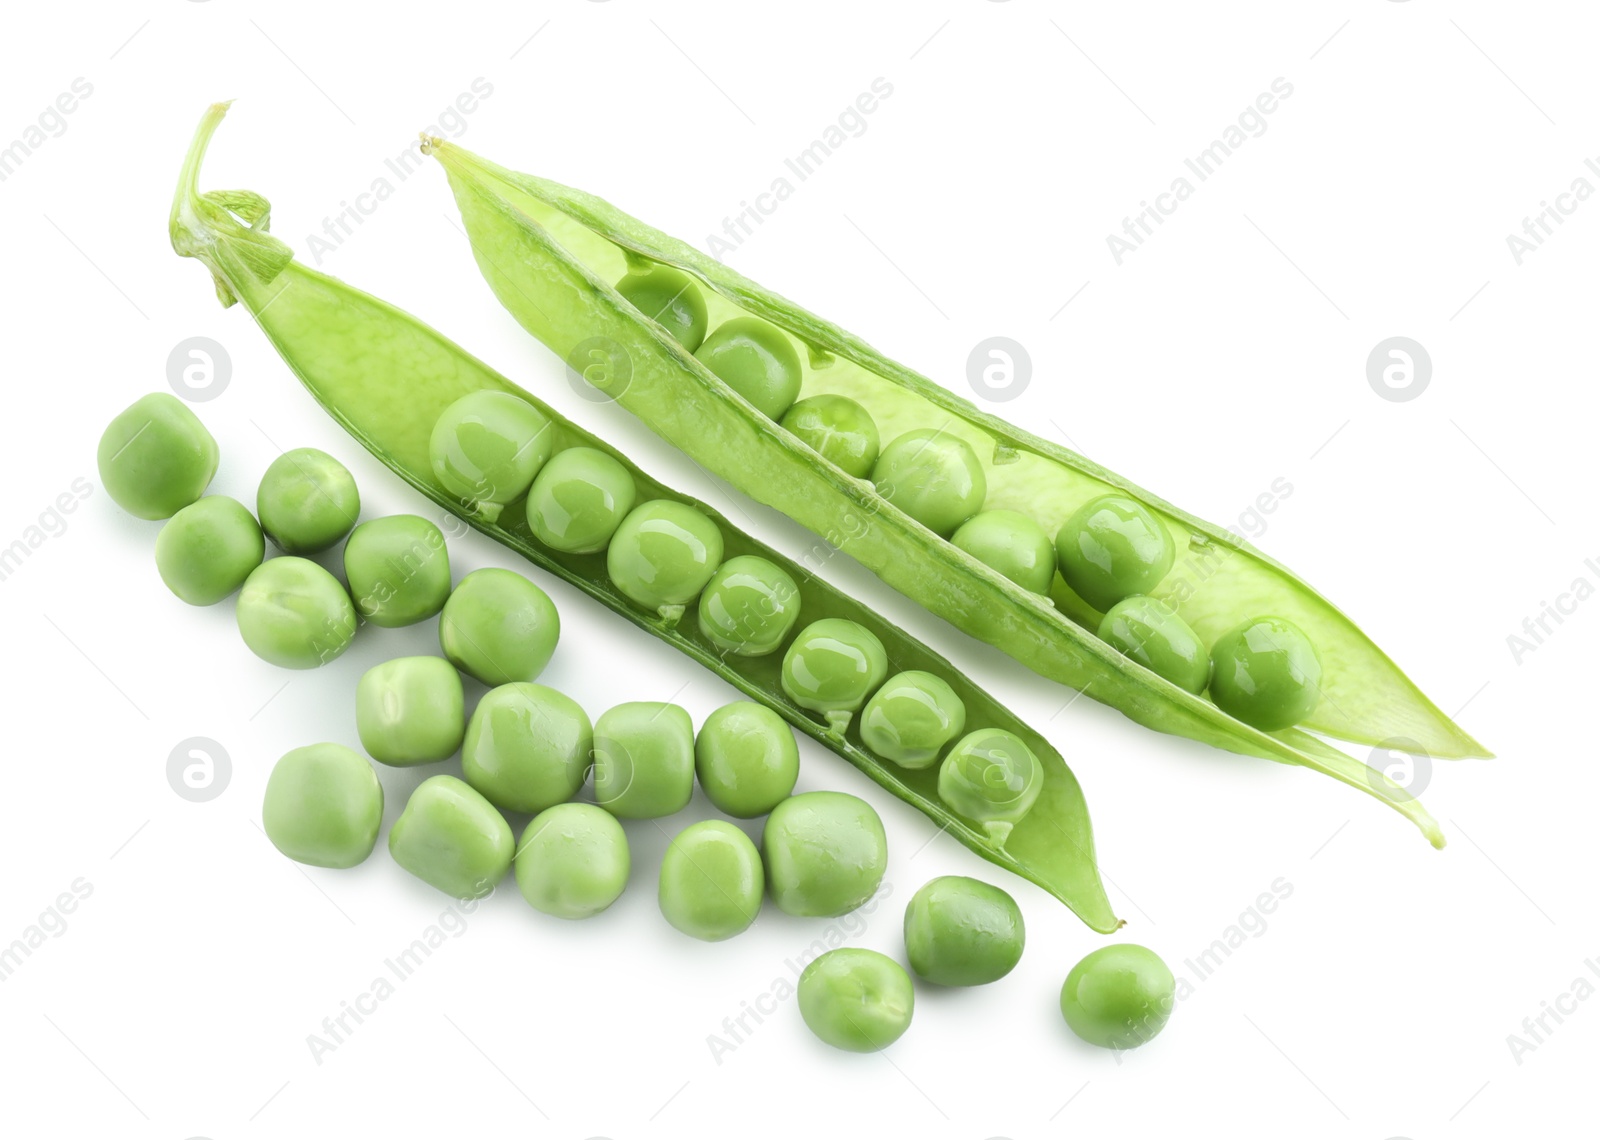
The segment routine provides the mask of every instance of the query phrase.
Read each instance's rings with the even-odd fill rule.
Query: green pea
[[[1014,899],[1002,889],[966,876],[943,876],[932,880],[919,889],[907,905],[903,927],[908,960],[913,971],[926,981],[945,986],[969,986],[989,984],[1009,974],[1023,955],[1025,936],[1023,917]]]
[[[1071,969],[1061,990],[1060,1003],[1062,1015],[1074,1033],[1088,1043],[1111,1049],[1132,1049],[1153,1039],[1165,1026],[1175,1001],[1175,978],[1161,958],[1147,948],[1134,944],[1119,944],[1102,947],[1088,954]]]
[[[541,684],[518,682],[495,687],[481,699],[468,724],[462,750],[463,771],[466,781],[495,805],[507,810],[535,813],[573,798],[583,783],[594,741],[592,724],[582,708],[566,695]]]
[[[889,1047],[908,1030],[914,1010],[914,987],[904,968],[883,954],[868,949],[847,947],[828,951],[813,960],[803,971],[797,985],[797,999],[802,1018],[814,1034],[825,1043],[851,1052],[874,1052]]]
[[[786,694],[800,706],[822,714],[834,733],[841,736],[847,730],[852,714],[883,681],[887,673],[887,656],[881,641],[862,625],[847,619],[829,618],[814,622],[804,628],[787,649],[782,664],[781,685]]]
[[[337,658],[349,647],[356,629],[356,614],[349,595],[334,576],[314,562],[293,555],[269,559],[253,570],[242,586],[236,608],[236,622],[244,642],[259,658],[284,668],[311,669]]]
[[[1126,656],[1194,695],[1205,691],[1210,677],[1211,664],[1205,645],[1183,619],[1166,603],[1156,598],[1140,595],[1122,600],[1107,611],[1099,626],[1098,636]]]
[[[676,625],[686,605],[699,595],[723,559],[723,539],[719,528],[711,519],[687,504],[658,499],[643,503],[628,514],[618,528],[607,551],[607,572],[618,589],[643,608],[657,612],[667,624]]]
[[[1018,736],[1003,729],[987,728],[969,733],[952,748],[941,765],[938,781],[938,796],[951,810],[980,825],[993,843],[1002,850],[1015,824],[1025,817],[1042,791],[1044,776],[1042,765],[1027,744]]]
[[[694,732],[690,715],[678,705],[658,702],[630,702],[610,708],[595,721],[593,737],[594,792],[597,804],[619,818],[652,819],[671,815],[688,805],[694,785]]]
[[[631,859],[625,831],[612,815],[588,803],[564,803],[548,808],[534,817],[523,833],[514,858],[515,879],[525,900],[538,911],[565,919],[588,918],[610,907],[623,892],[630,874]]]
[[[643,273],[630,273],[616,283],[617,291],[646,317],[659,323],[691,354],[699,348],[705,336],[708,322],[707,307],[699,289],[689,275],[668,266],[655,265]]]
[[[714,806],[726,814],[745,820],[766,814],[792,793],[798,775],[800,755],[793,730],[779,715],[767,707],[748,701],[737,701],[715,710],[704,722],[695,743],[695,768],[702,788]]]
[[[354,480],[347,468],[331,455],[314,448],[299,448],[283,453],[269,465],[257,490],[257,511],[267,537],[284,553],[304,555],[329,550],[352,531],[360,512],[360,496]]]
[[[497,521],[504,507],[527,492],[537,472],[551,455],[555,433],[548,418],[530,403],[508,392],[481,390],[461,397],[443,411],[432,430],[429,443],[431,468],[440,485],[471,511],[489,522]]]
[[[1066,584],[1094,609],[1105,612],[1124,598],[1152,593],[1174,564],[1175,550],[1172,536],[1160,519],[1143,505],[1123,495],[1104,495],[1083,505],[1063,523],[1056,536],[1055,545],[1060,572]]]
[[[355,528],[345,546],[343,559],[346,576],[358,611],[372,624],[387,628],[411,625],[439,613],[450,593],[451,579],[448,552],[444,536],[434,523],[415,515],[396,515],[369,521]]]
[[[320,743],[291,750],[277,761],[267,781],[262,810],[262,828],[278,851],[298,862],[319,867],[346,868],[363,863],[375,846],[383,814],[383,790],[369,763],[352,749],[335,743]]]
[[[140,398],[110,421],[98,444],[97,461],[101,482],[116,503],[135,517],[151,520],[165,519],[201,498],[216,471],[219,455],[216,441],[190,409],[170,393],[152,393]]]
[[[753,317],[739,317],[727,321],[711,332],[694,354],[703,365],[768,418],[778,421],[794,402],[801,388],[802,372],[799,357],[787,335],[769,322]]]
[[[724,821],[708,820],[689,825],[672,840],[663,857],[658,886],[658,901],[662,914],[677,930],[704,941],[722,941],[745,931],[759,914],[764,883],[761,858],[753,842],[737,827]]]
[[[1248,620],[1218,638],[1211,650],[1212,672],[1210,686],[1211,698],[1222,711],[1262,731],[1274,731],[1298,724],[1313,712],[1320,702],[1321,662],[1310,640],[1299,627],[1282,618],[1266,616]]]
[[[921,671],[906,671],[893,676],[875,693],[862,712],[860,730],[863,743],[875,754],[908,769],[921,769],[934,765],[943,747],[962,733],[967,714],[964,704],[948,683],[936,675]]]
[[[526,518],[536,538],[545,545],[564,553],[593,553],[604,549],[625,516],[635,505],[636,489],[633,477],[623,465],[613,457],[594,448],[574,447],[558,452],[537,474],[526,501]]]
[[[786,913],[798,916],[839,916],[856,909],[878,890],[887,866],[886,836],[879,816],[868,803],[850,794],[821,791],[805,793],[785,799],[771,811],[762,834],[762,848],[770,890],[777,906]]]
[[[192,605],[210,606],[239,590],[252,571],[262,563],[265,547],[260,527],[242,504],[226,496],[215,495],[202,498],[175,513],[156,537],[155,554],[157,568],[164,583],[180,599]]]
[[[411,766],[448,759],[461,746],[465,730],[464,699],[460,677],[449,661],[429,655],[397,658],[372,667],[362,676],[357,688],[357,729],[363,746],[373,759],[392,766]]]
[[[1055,549],[1044,528],[1027,515],[1012,510],[990,510],[975,515],[957,529],[951,539],[951,543],[1025,589],[1037,594],[1047,595],[1054,577],[1056,565]]]
[[[730,559],[719,566],[701,594],[698,611],[700,631],[717,647],[738,656],[764,656],[777,650],[800,616],[801,594],[792,577],[772,562],[757,556],[745,555]]]
[[[987,493],[986,475],[970,444],[939,429],[921,429],[902,434],[885,447],[871,473],[878,492],[910,517],[941,536],[950,536],[961,524],[980,511]]]
[[[441,611],[438,636],[445,656],[457,669],[490,686],[537,679],[553,655],[560,637],[560,619],[554,603],[542,589],[522,575],[500,568],[483,568],[467,574],[448,597]]]
[[[858,479],[868,477],[877,461],[880,448],[879,431],[869,412],[855,400],[840,395],[824,394],[799,400],[782,416],[781,425],[831,463]]]
[[[448,775],[435,775],[417,786],[389,833],[388,846],[394,861],[408,872],[446,894],[463,899],[483,898],[493,893],[511,865],[515,844],[509,824],[488,800],[463,781]]]

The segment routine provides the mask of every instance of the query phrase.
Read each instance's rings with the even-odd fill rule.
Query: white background
[[[1591,1115],[1600,1001],[1585,1001],[1519,1063],[1506,1041],[1600,958],[1592,833],[1597,779],[1588,727],[1600,606],[1584,603],[1519,663],[1506,638],[1591,570],[1595,273],[1600,205],[1585,203],[1519,267],[1505,240],[1600,156],[1600,95],[1589,6],[1353,2],[1111,6],[979,3],[333,5],[212,1],[20,7],[6,17],[0,145],[22,134],[80,76],[94,92],[0,184],[6,391],[0,544],[52,532],[0,586],[6,645],[5,786],[0,798],[0,944],[21,936],[78,879],[93,892],[0,988],[1,1127],[9,1134],[186,1137],[472,1134],[635,1137],[742,1132],[1012,1136],[1484,1137],[1573,1134]],[[151,560],[157,524],[130,519],[101,491],[92,456],[103,423],[143,392],[167,389],[167,356],[185,337],[213,337],[232,358],[230,386],[197,409],[223,448],[215,490],[246,500],[279,447],[327,448],[357,473],[367,518],[423,505],[322,415],[241,311],[218,308],[203,268],[170,254],[164,218],[183,149],[207,102],[238,97],[214,144],[205,186],[254,188],[274,200],[273,228],[310,261],[308,240],[480,76],[494,89],[466,120],[462,143],[504,163],[586,188],[701,246],[881,76],[893,96],[727,260],[965,394],[967,353],[984,337],[1011,336],[1032,356],[1032,385],[1001,413],[1077,448],[1205,517],[1229,524],[1280,477],[1293,485],[1257,540],[1331,596],[1500,759],[1435,764],[1424,796],[1450,839],[1441,853],[1379,803],[1321,777],[1155,735],[1059,689],[913,609],[855,566],[832,562],[831,578],[905,622],[1051,735],[1086,786],[1114,906],[1178,973],[1280,879],[1293,893],[1180,1007],[1155,1044],[1119,1058],[1071,1038],[1055,1007],[1066,969],[1101,940],[1040,891],[989,867],[808,741],[800,786],[855,791],[885,816],[893,894],[848,940],[899,956],[902,904],[927,877],[957,871],[1000,881],[1024,906],[1029,950],[1014,975],[981,991],[919,994],[913,1029],[885,1056],[838,1054],[812,1039],[789,1001],[718,1065],[706,1044],[826,926],[766,910],[749,934],[713,947],[677,935],[656,913],[653,876],[668,832],[693,818],[630,826],[635,878],[612,912],[578,925],[537,915],[507,886],[319,1066],[306,1043],[449,905],[378,853],[349,873],[298,868],[258,831],[260,791],[277,755],[317,739],[352,743],[355,680],[377,660],[435,649],[435,626],[365,631],[345,658],[312,675],[278,672],[247,653],[225,605],[191,610],[164,591]],[[801,532],[707,479],[620,410],[576,399],[559,364],[496,305],[469,258],[441,172],[430,162],[387,197],[320,266],[407,308],[785,551],[801,550]],[[699,719],[734,694],[711,675],[538,572],[563,613],[564,639],[546,678],[597,713],[618,700],[678,699]],[[1280,76],[1294,91],[1243,148],[1119,267],[1105,241]],[[1366,380],[1368,352],[1395,334],[1425,345],[1434,375],[1420,399],[1382,400]],[[197,735],[227,749],[232,779],[209,803],[187,802],[168,785],[168,752]],[[452,545],[456,573],[516,559],[475,534]],[[389,822],[425,772],[384,772]],[[80,477],[93,489],[64,523],[40,515]]]

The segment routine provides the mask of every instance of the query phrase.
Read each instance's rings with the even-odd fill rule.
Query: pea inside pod
[[[1170,606],[1158,599],[1145,596],[1124,598],[1105,613],[1098,630],[1099,637],[1130,658],[1187,691],[1196,694],[1204,692],[1210,679],[1211,663],[1205,644]]]
[[[1055,540],[1060,572],[1067,584],[1088,604],[1103,613],[1125,598],[1151,593],[1172,567],[1176,551],[1170,533],[1148,508],[1125,496],[1107,495],[1085,504],[1063,523]]]
[[[958,695],[942,678],[924,671],[906,671],[891,677],[873,696],[862,713],[860,727],[861,739],[874,753],[907,769],[926,769],[936,763],[944,746],[962,733],[966,720],[966,710]]]
[[[472,513],[495,522],[505,507],[525,493],[554,448],[549,419],[529,403],[507,392],[474,392],[449,405],[435,423],[429,445],[433,473],[440,485]]]
[[[629,273],[615,284],[618,292],[644,315],[660,324],[690,353],[695,353],[704,339],[708,322],[706,305],[699,288],[687,274],[667,266],[655,265],[640,273]]]
[[[940,798],[953,810],[979,825],[995,844],[1003,849],[1015,825],[1029,813],[1042,790],[1043,772],[1038,759],[1024,741],[1006,729],[986,728],[968,734],[952,748],[941,765],[938,784]]]
[[[862,625],[848,619],[828,618],[811,623],[793,640],[783,659],[781,682],[784,691],[802,707],[822,714],[832,732],[842,736],[848,727],[853,713],[883,681],[887,671],[887,656],[881,641]]]
[[[800,390],[802,375],[799,357],[787,335],[768,322],[752,317],[741,317],[726,321],[712,332],[694,353],[698,360],[770,420],[780,419],[794,402]]]
[[[826,394],[801,399],[782,416],[781,425],[813,449],[825,459],[858,479],[871,475],[878,458],[881,444],[878,428],[871,415],[861,404],[844,396]]]
[[[669,626],[678,624],[686,605],[698,596],[723,560],[723,538],[717,524],[689,505],[669,500],[654,500],[637,506],[620,524],[607,550],[607,569],[613,584],[641,607],[653,611]]]
[[[981,509],[987,493],[987,477],[976,455],[967,441],[938,429],[919,429],[899,436],[884,448],[871,474],[879,494],[939,536],[948,536]]]

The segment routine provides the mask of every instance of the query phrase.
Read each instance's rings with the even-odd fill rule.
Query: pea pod
[[[479,268],[506,309],[569,364],[576,350],[600,344],[622,365],[592,379],[622,406],[710,471],[811,529],[927,609],[1040,673],[1109,704],[1142,725],[1238,752],[1306,766],[1374,795],[1412,819],[1436,847],[1445,843],[1437,824],[1404,788],[1310,733],[1372,746],[1404,737],[1439,759],[1489,755],[1482,746],[1445,716],[1367,636],[1304,581],[1230,532],[1202,521],[1063,447],[1004,422],[875,351],[858,337],[791,303],[678,240],[654,230],[593,195],[502,168],[440,139],[425,143],[446,169]],[[882,487],[848,474],[766,416],[621,297],[613,282],[662,264],[693,277],[704,290],[710,326],[757,317],[782,330],[806,349],[799,397],[844,396],[865,407],[886,441],[919,431],[962,442],[976,455],[987,487],[983,510],[1027,513],[1052,534],[1083,505],[1111,493],[1134,499],[1170,534],[1176,557],[1154,592],[1208,644],[1241,621],[1264,613],[1287,619],[1308,634],[1322,658],[1321,703],[1296,727],[1269,732],[1255,729],[1118,652],[1094,635],[1100,615],[1055,576],[1049,597],[1024,589],[895,505]]]
[[[222,303],[242,302],[297,376],[328,413],[398,476],[440,507],[673,646],[847,760],[891,794],[917,808],[984,858],[1034,882],[1062,901],[1096,931],[1110,932],[1122,924],[1110,908],[1095,861],[1090,820],[1080,785],[1055,748],[929,648],[777,552],[741,532],[714,510],[654,480],[614,448],[569,421],[427,326],[383,301],[297,263],[288,247],[267,232],[268,203],[253,192],[202,194],[197,189],[200,162],[227,105],[218,104],[206,112],[183,168],[170,223],[175,251],[201,260],[211,271]],[[905,771],[868,753],[854,731],[842,736],[786,696],[780,683],[781,655],[741,656],[717,647],[694,621],[670,621],[635,604],[607,577],[605,551],[561,552],[536,540],[522,510],[476,512],[437,482],[429,465],[429,435],[441,413],[463,395],[483,391],[509,393],[537,408],[551,423],[553,450],[589,447],[612,457],[631,477],[638,501],[666,499],[697,510],[721,530],[728,558],[755,555],[783,569],[798,584],[803,618],[841,618],[858,623],[880,639],[897,670],[923,670],[946,681],[966,705],[968,725],[1004,729],[1023,738],[1045,767],[1044,791],[1001,849],[977,826],[956,815],[939,799],[936,770]]]

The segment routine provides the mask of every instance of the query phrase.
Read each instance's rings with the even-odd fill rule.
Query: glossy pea
[[[870,476],[881,496],[941,537],[951,535],[960,525],[980,511],[987,494],[986,476],[977,455],[966,441],[938,429],[918,429],[899,436],[884,448]]]
[[[463,773],[468,783],[495,805],[508,810],[535,813],[573,798],[584,781],[593,745],[593,726],[583,709],[569,697],[549,687],[533,683],[513,683],[494,688],[481,699],[470,720],[462,747]]]
[[[619,818],[654,819],[671,815],[688,805],[694,786],[694,733],[690,715],[678,705],[659,702],[630,702],[609,708],[594,722],[593,741],[594,792],[597,804]]]
[[[313,669],[340,656],[349,646],[356,630],[356,613],[348,593],[335,577],[316,563],[294,556],[284,556],[267,560],[251,572],[240,591],[235,616],[242,639],[255,655],[282,668]]]
[[[966,876],[943,876],[930,881],[917,891],[906,907],[903,928],[908,960],[913,971],[926,981],[945,986],[972,986],[992,983],[1007,975],[1020,962],[1026,940],[1022,913],[1013,898],[1002,889]]]
[[[797,1002],[805,1024],[820,1040],[834,1047],[853,1052],[872,1052],[884,1049],[900,1038],[909,1027],[914,1011],[914,987],[904,968],[883,954],[868,949],[844,947],[828,951],[814,959],[802,973],[797,986]]]
[[[462,744],[465,729],[464,698],[460,675],[447,660],[429,656],[400,657],[374,666],[363,675],[357,687],[356,720],[362,746],[373,759],[392,766],[404,767],[444,760],[453,755]]]
[[[1059,570],[1066,584],[1094,609],[1104,612],[1125,598],[1152,593],[1171,568],[1176,554],[1173,539],[1163,522],[1149,509],[1125,495],[1104,495],[1080,506],[1058,529],[1055,544]]]
[[[715,807],[729,815],[747,820],[767,813],[792,793],[798,776],[799,753],[793,730],[776,712],[754,702],[739,701],[720,707],[706,718],[695,741],[695,768],[701,787]]]
[[[792,577],[772,562],[759,556],[743,555],[728,560],[720,565],[701,593],[698,609],[699,629],[715,646],[737,656],[762,656],[774,652],[786,638],[801,613],[801,595]]]
[[[788,336],[774,325],[755,317],[738,317],[725,322],[710,333],[694,354],[702,364],[764,415],[773,420],[780,419],[795,401],[801,387],[802,375],[800,360]]]
[[[151,520],[165,519],[200,499],[216,471],[219,453],[215,439],[190,409],[170,393],[158,392],[141,397],[112,420],[102,435],[97,449],[97,464],[102,484],[115,503],[136,517]]]
[[[1104,1048],[1125,1049],[1140,1046],[1159,1034],[1169,1019],[1175,999],[1175,978],[1162,959],[1151,950],[1136,944],[1119,944],[1098,948],[1079,961],[1068,974],[1060,994],[1061,1014],[1074,1033],[1085,1041]]]
[[[948,683],[936,675],[923,671],[906,671],[891,677],[870,699],[861,714],[860,732],[863,743],[875,754],[909,770],[933,766],[944,746],[961,734],[966,722],[965,705]]]
[[[365,522],[354,529],[344,548],[343,561],[351,593],[357,609],[365,619],[380,627],[400,627],[417,623],[440,612],[450,593],[452,583],[446,539],[435,524],[416,515],[394,515]]]
[[[762,861],[754,844],[739,828],[724,821],[708,820],[689,825],[672,840],[663,857],[658,886],[658,903],[664,917],[679,931],[705,941],[722,941],[745,931],[759,914],[764,883]]]
[[[513,860],[514,840],[509,824],[486,798],[461,780],[449,775],[435,775],[417,786],[389,833],[388,847],[395,862],[413,875],[446,894],[463,899],[482,898],[492,893],[503,879]]]
[[[1026,590],[1043,595],[1048,594],[1056,569],[1055,549],[1050,537],[1035,520],[1019,512],[1010,510],[990,510],[975,515],[958,528],[950,539],[953,544]]]
[[[857,908],[878,890],[887,866],[886,838],[880,817],[867,802],[846,793],[821,791],[805,793],[785,799],[770,812],[762,835],[762,849],[769,889],[778,908],[795,916],[839,916]]]
[[[630,273],[616,283],[617,291],[645,316],[662,325],[688,352],[693,353],[699,348],[705,336],[708,320],[706,304],[699,288],[687,274],[665,265],[655,265],[643,273]]]
[[[844,734],[853,714],[882,683],[887,673],[887,656],[881,641],[867,628],[849,619],[827,618],[812,623],[803,629],[786,650],[782,665],[781,685],[786,694],[800,706],[823,715],[835,734]]]
[[[612,905],[624,890],[631,870],[631,857],[624,829],[612,815],[588,803],[558,803],[535,816],[525,830],[514,855],[514,873],[520,891],[527,903],[541,912],[565,919],[583,919],[599,913]]]
[[[1313,712],[1320,702],[1321,662],[1311,642],[1299,627],[1284,619],[1270,616],[1250,619],[1219,637],[1212,648],[1210,694],[1220,710],[1262,731],[1273,731],[1297,725]]]
[[[560,619],[554,603],[542,589],[521,574],[492,566],[471,572],[452,590],[441,611],[438,637],[446,658],[459,670],[490,686],[536,680],[554,654],[560,635]]]
[[[880,438],[876,424],[869,412],[857,401],[840,395],[824,394],[797,401],[782,417],[781,425],[824,458],[852,476],[863,479],[871,473],[880,453]]]
[[[1141,595],[1124,599],[1107,611],[1099,626],[1098,636],[1123,654],[1188,692],[1198,694],[1206,690],[1212,666],[1205,645],[1183,619],[1166,603],[1156,598]]]
[[[526,501],[526,518],[536,538],[547,547],[566,553],[591,553],[603,550],[626,515],[633,509],[637,493],[634,480],[625,467],[613,457],[595,448],[573,447],[558,452],[537,474]]]
[[[661,499],[640,504],[621,522],[607,550],[607,570],[614,585],[639,606],[656,612],[666,621],[675,625],[686,605],[697,597],[722,561],[723,539],[717,524],[688,504]]]
[[[330,549],[354,529],[360,510],[360,497],[354,478],[346,467],[331,455],[314,448],[297,448],[283,453],[268,466],[257,489],[257,513],[266,536],[284,553],[302,555]]]
[[[429,439],[430,462],[437,483],[470,511],[491,522],[497,521],[505,506],[527,492],[535,476],[552,452],[554,432],[548,418],[531,404],[507,392],[485,390],[471,393],[450,404],[436,421]]]
[[[953,746],[941,765],[938,781],[938,796],[951,810],[979,825],[995,845],[1003,849],[1015,824],[1023,819],[1037,800],[1044,782],[1043,766],[1023,739],[1005,729],[985,728],[970,733]]]
[[[262,828],[277,850],[297,862],[327,868],[349,868],[366,860],[376,843],[383,812],[383,789],[367,760],[346,746],[332,743],[320,743],[291,750],[278,760],[267,780],[262,811]]]
[[[174,595],[193,606],[213,605],[239,590],[252,571],[262,563],[265,547],[260,527],[246,508],[235,499],[219,495],[206,496],[178,511],[163,527],[156,539],[155,558],[160,577]]]

